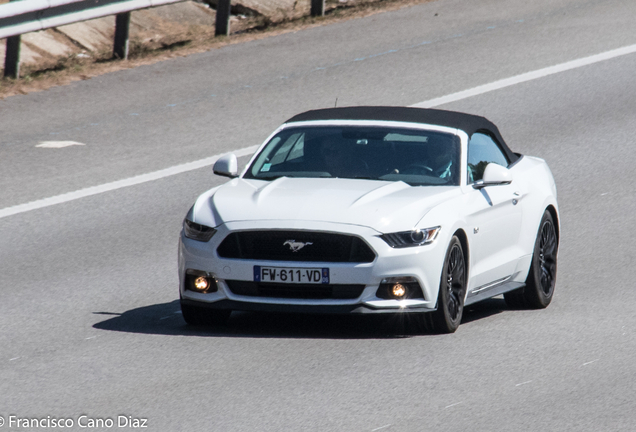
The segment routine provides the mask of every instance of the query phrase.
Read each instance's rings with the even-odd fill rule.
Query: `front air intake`
[[[369,263],[374,261],[376,255],[370,247],[359,237],[348,235],[330,233],[306,231],[243,231],[229,234],[222,242],[217,250],[218,255],[223,258],[259,260],[287,261],[324,262]]]

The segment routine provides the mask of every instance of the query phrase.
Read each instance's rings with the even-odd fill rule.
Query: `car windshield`
[[[283,130],[271,139],[259,154],[247,171],[244,178],[270,180],[281,177],[370,179],[388,181],[402,181],[414,186],[429,185],[459,185],[459,138],[452,134],[432,131],[401,128],[344,126],[323,126],[319,127],[294,127]]]

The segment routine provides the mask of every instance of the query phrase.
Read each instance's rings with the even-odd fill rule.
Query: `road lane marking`
[[[384,429],[391,426],[393,424],[389,424],[384,426],[374,429],[373,428],[371,432],[377,431],[383,429]]]
[[[204,159],[171,167],[157,171],[67,193],[22,204],[0,209],[0,219],[10,216],[35,210],[103,193],[160,179],[212,165],[221,155],[216,155]],[[479,95],[529,81],[627,55],[636,52],[636,44],[571,61],[519,75],[441,97],[421,102],[410,106],[429,108]],[[233,151],[238,156],[246,156],[254,152],[259,146],[253,146]]]
[[[446,406],[445,409],[449,409],[448,408],[456,406],[461,404],[464,402],[459,402],[457,403],[456,403]]]
[[[0,210],[0,219],[6,217],[72,201],[106,192],[153,181],[212,165],[216,162],[221,155],[216,155],[204,159],[171,167],[157,171],[128,178],[63,194],[34,201],[27,203],[5,208]],[[237,157],[251,155],[259,146],[253,146],[247,148],[241,149],[234,152]]]
[[[515,385],[517,386],[521,386],[532,382],[532,380],[524,382],[517,384]]]
[[[568,71],[619,57],[635,53],[636,51],[636,45],[631,45],[625,47],[559,64],[507,78],[441,97],[428,100],[412,105],[412,107],[429,108],[465,99],[515,85],[545,77],[555,74]]]
[[[600,360],[601,359],[595,359],[597,360],[590,361],[585,363],[580,366],[583,367],[581,366],[586,366],[588,365],[596,362]]]
[[[36,145],[36,147],[41,148],[63,148],[71,146],[85,146],[85,144],[73,141],[43,141]]]
[[[13,361],[18,359],[21,357],[14,357],[16,358],[9,359],[9,361]]]

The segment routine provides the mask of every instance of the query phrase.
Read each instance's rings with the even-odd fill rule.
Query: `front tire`
[[[215,309],[211,309],[198,307],[181,303],[181,309],[183,317],[187,324],[195,326],[213,326],[226,324],[231,314],[232,310]]]
[[[436,311],[432,313],[432,317],[433,330],[439,333],[454,333],[461,323],[467,286],[467,275],[465,258],[461,244],[457,237],[453,236],[448,249],[445,259],[441,278]]]
[[[525,287],[521,289],[504,294],[504,298],[508,306],[517,309],[521,308],[542,309],[547,307],[550,303],[553,297],[556,280],[557,270],[557,263],[558,241],[554,221],[549,211],[546,210],[542,218],[535,243],[531,265]]]

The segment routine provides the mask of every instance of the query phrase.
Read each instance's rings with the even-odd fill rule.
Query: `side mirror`
[[[512,174],[510,170],[500,165],[493,163],[489,163],[486,167],[484,172],[483,179],[474,183],[473,186],[476,189],[480,189],[489,186],[506,185],[511,183],[513,179]]]
[[[237,158],[233,153],[222,156],[215,163],[213,167],[213,172],[218,175],[227,177],[234,178],[238,177],[238,167]]]

